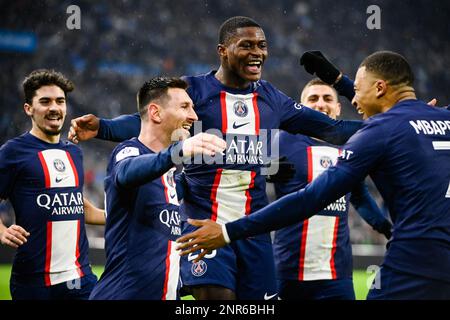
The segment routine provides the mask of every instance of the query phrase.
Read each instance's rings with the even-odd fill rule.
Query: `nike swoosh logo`
[[[176,194],[174,193],[172,194],[170,194],[170,198],[173,199],[175,198]]]
[[[232,126],[234,128],[232,129],[237,129],[246,125],[250,123],[251,122],[247,122],[242,124],[236,124],[236,122],[234,122]]]
[[[63,176],[65,177],[57,177],[55,178],[55,182],[58,183],[68,178],[68,176]]]
[[[265,293],[264,298],[264,300],[269,300],[273,298],[279,294],[277,293],[276,293],[272,295],[268,296],[267,293]]]

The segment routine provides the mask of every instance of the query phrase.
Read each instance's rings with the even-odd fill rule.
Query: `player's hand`
[[[221,225],[209,219],[202,220],[188,219],[188,221],[191,225],[201,227],[193,232],[185,235],[177,239],[177,243],[179,243],[176,249],[181,250],[180,255],[186,255],[202,249],[202,250],[194,261],[197,262],[203,258],[207,254],[211,253],[215,249],[225,246],[226,242],[223,236]]]
[[[436,106],[437,102],[437,99],[433,98],[432,100],[427,103],[428,105],[432,106]]]
[[[200,133],[188,138],[184,141],[182,149],[184,157],[190,157],[194,156],[198,154],[202,154],[206,155],[213,156],[217,153],[222,153],[226,148],[226,143],[223,139],[211,134],[205,133]]]
[[[17,225],[11,225],[9,228],[5,229],[3,233],[0,234],[0,241],[2,245],[5,245],[13,248],[17,248],[27,242],[26,236],[27,237],[31,234],[21,227]]]
[[[333,85],[342,75],[340,71],[319,51],[307,51],[300,57],[300,64],[304,66],[305,70],[312,75],[316,74],[321,80],[331,85]]]
[[[295,175],[296,171],[295,167],[293,163],[289,162],[286,156],[283,156],[276,159],[270,161],[270,166],[274,165],[278,166],[278,170],[276,174],[266,176],[266,182],[275,183],[280,183],[287,182],[292,179]]]
[[[71,126],[68,135],[68,139],[74,143],[77,143],[81,141],[85,141],[93,138],[97,136],[100,124],[99,120],[96,116],[92,114],[88,114],[78,118],[71,120]]]

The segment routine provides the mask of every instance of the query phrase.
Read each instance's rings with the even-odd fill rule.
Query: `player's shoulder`
[[[195,75],[191,75],[189,76],[185,75],[181,76],[181,80],[182,79],[188,83],[189,87],[188,89],[192,87],[196,87],[201,86],[208,82],[212,80],[211,78],[213,75],[213,71],[209,71],[211,72]]]
[[[25,133],[21,135],[10,139],[3,144],[0,148],[1,152],[11,152],[25,147],[29,142],[29,133]]]
[[[133,138],[122,142],[115,147],[112,153],[112,157],[111,160],[115,163],[127,158],[132,157],[138,156],[143,153],[142,146],[137,139],[138,138]]]
[[[67,149],[69,152],[82,153],[82,150],[80,146],[71,142],[71,141],[66,140],[62,139],[60,142],[62,148]]]
[[[257,81],[252,83],[253,86],[256,91],[265,91],[272,94],[281,93],[282,93],[280,90],[271,83],[268,81],[261,79]]]

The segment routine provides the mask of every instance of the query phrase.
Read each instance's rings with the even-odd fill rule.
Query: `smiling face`
[[[179,129],[186,130],[186,135],[194,122],[198,120],[198,118],[194,110],[192,100],[184,89],[178,88],[168,88],[167,97],[163,99],[162,106],[160,110],[161,121],[161,125],[164,126],[164,132],[170,137],[175,130]]]
[[[237,81],[247,83],[257,81],[261,78],[262,67],[268,55],[266,38],[262,29],[258,27],[243,27],[237,29],[235,34],[224,44],[220,44],[218,47],[219,54],[221,57],[221,68]]]
[[[357,109],[358,113],[363,115],[364,120],[378,113],[382,112],[382,106],[379,99],[380,93],[379,85],[382,81],[377,78],[375,74],[366,70],[366,67],[362,67],[358,69],[355,79],[354,85],[355,95],[352,101],[353,106]]]
[[[32,128],[31,133],[44,141],[51,142],[59,141],[59,137],[66,115],[66,100],[64,92],[61,88],[55,85],[49,85],[47,86],[43,86],[36,90],[33,98],[31,104],[25,103],[24,108],[27,115],[31,117],[32,121]]]
[[[341,106],[338,100],[337,94],[334,89],[327,85],[311,85],[306,87],[302,93],[301,102],[304,105],[317,111],[321,112],[325,114],[331,118],[336,119],[340,114],[341,110]]]

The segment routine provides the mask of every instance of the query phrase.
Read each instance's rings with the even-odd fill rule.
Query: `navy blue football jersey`
[[[137,139],[133,138],[118,145],[112,153],[107,170],[107,176],[105,180],[106,206],[105,250],[107,259],[105,270],[91,295],[90,299],[133,299],[172,300],[178,298],[179,275],[179,262],[180,258],[175,248],[175,239],[181,235],[181,221],[179,213],[179,205],[174,176],[175,168],[169,170],[156,179],[135,187],[123,187],[117,182],[118,168],[119,163],[127,158],[154,153]]]
[[[352,254],[349,233],[348,220],[349,194],[346,194],[309,219],[276,231],[274,238],[274,254],[278,278],[301,281],[352,278]],[[279,136],[280,154],[287,157],[288,161],[294,164],[296,171],[295,176],[287,182],[274,184],[277,198],[305,187],[310,182],[331,166],[336,164],[339,154],[339,149],[327,143],[298,134],[293,135],[281,130]]]
[[[187,90],[194,103],[199,120],[191,129],[192,134],[205,131],[219,135],[227,141],[227,149],[223,157],[214,158],[216,164],[197,163],[195,159],[185,166],[186,182],[189,187],[181,210],[191,217],[200,219],[209,218],[222,223],[247,215],[267,204],[265,189],[265,178],[261,174],[261,168],[276,152],[272,147],[271,139],[274,129],[283,129],[289,132],[310,135],[337,144],[343,144],[362,124],[357,121],[337,121],[309,108],[304,107],[285,95],[267,81],[261,80],[253,83],[246,89],[235,89],[224,86],[215,76],[215,70],[207,74],[184,78],[190,84]],[[98,138],[119,141],[139,135],[140,122],[139,115],[124,116],[111,120],[101,120]]]
[[[84,179],[82,154],[80,148],[69,142],[62,141],[55,144],[47,143],[28,133],[10,140],[0,148],[0,199],[9,199],[15,211],[16,223],[29,232],[28,241],[17,249],[12,268],[12,282],[19,284],[37,286],[49,286],[75,279],[92,273],[88,259],[88,243],[85,230],[83,194],[82,192]]]
[[[383,263],[392,269],[419,276],[450,282],[450,196],[450,115],[447,110],[430,107],[422,101],[414,100],[404,100],[393,106],[389,111],[374,116],[365,121],[364,125],[345,145],[337,165],[326,171],[304,189],[298,192],[289,194],[249,217],[227,224],[230,239],[237,239],[279,228],[308,217],[314,212],[351,190],[354,185],[369,174],[383,197],[389,210],[394,227],[392,237],[388,244],[386,255]]]
[[[202,131],[215,132],[223,137],[227,142],[227,149],[220,164],[193,164],[185,166],[186,180],[190,190],[185,195],[183,210],[191,217],[201,219],[210,218],[220,223],[232,221],[263,207],[268,203],[265,190],[265,180],[261,168],[276,151],[271,142],[274,130],[283,129],[289,132],[309,134],[328,140],[343,143],[360,124],[333,120],[318,112],[304,107],[285,95],[264,79],[253,83],[245,90],[225,87],[216,77],[214,71],[204,75],[185,78],[189,83],[188,93],[194,102],[197,115],[201,121],[193,126],[201,125]]]

